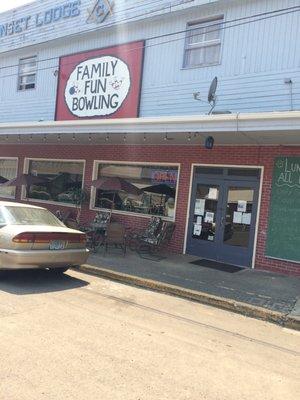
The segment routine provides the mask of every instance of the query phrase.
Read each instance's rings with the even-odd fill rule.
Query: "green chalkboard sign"
[[[271,203],[266,248],[266,255],[270,257],[292,261],[300,262],[300,157],[277,157],[275,161],[273,173]]]

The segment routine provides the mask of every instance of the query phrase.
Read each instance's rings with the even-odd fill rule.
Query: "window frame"
[[[23,92],[32,91],[30,90],[35,90],[37,86],[37,74],[38,70],[37,66],[38,62],[38,56],[36,55],[32,55],[34,56],[24,57],[19,59],[18,72],[17,87],[17,91],[22,93]],[[22,73],[21,75],[21,71],[22,61],[27,60],[33,59],[34,58],[36,63],[34,71],[26,72],[28,73]],[[26,76],[30,76],[31,75],[35,75],[34,87],[32,88],[20,88],[20,83],[22,78]]]
[[[15,177],[19,176],[18,175],[19,162],[19,158],[17,157],[0,157],[0,160],[15,160],[16,162],[16,175]],[[16,199],[16,187],[14,187],[14,195],[10,196],[11,195],[2,195],[0,192],[0,198],[12,199]],[[1,176],[1,172],[0,174]],[[14,179],[13,177],[12,179]]]
[[[28,157],[30,158],[25,158],[24,161],[23,173],[28,174],[29,172],[30,161],[43,161],[47,162],[51,161],[56,162],[77,162],[83,164],[82,180],[82,184],[81,188],[84,189],[86,163],[86,159],[55,159]],[[29,201],[33,203],[37,203],[48,204],[71,208],[78,208],[75,204],[62,202],[57,202],[49,200],[35,199],[30,198],[26,197],[26,189],[25,185],[22,185],[21,192],[21,200],[25,201]]]
[[[111,210],[113,214],[128,216],[132,216],[150,219],[151,217],[155,216],[159,216],[163,220],[172,222],[176,221],[177,205],[179,186],[181,167],[181,163],[152,162],[140,161],[141,162],[131,161],[103,160],[94,160],[92,176],[92,180],[98,179],[98,170],[100,164],[125,165],[139,165],[165,167],[177,167],[178,169],[177,178],[175,199],[174,210],[174,217],[169,217],[162,215],[158,215],[138,213],[129,211],[116,210],[116,209]],[[96,194],[97,189],[91,185],[90,202],[89,209],[93,211],[110,211],[110,209],[97,207],[95,206]]]
[[[215,39],[207,41],[191,44],[188,43],[189,36],[188,35],[189,32],[195,29],[200,28],[199,25],[211,22],[217,23],[218,20],[221,20],[220,24],[224,23],[225,19],[225,14],[219,14],[212,16],[205,18],[187,22],[186,27],[186,33],[184,45],[182,69],[188,69],[208,67],[219,65],[221,64],[221,57],[222,51],[223,37],[222,30],[220,30],[220,34],[218,39]],[[187,65],[186,58],[187,51],[190,50],[203,48],[215,46],[216,45],[220,45],[219,57],[217,62],[192,65]]]

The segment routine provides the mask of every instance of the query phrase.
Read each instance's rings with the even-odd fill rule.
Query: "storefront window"
[[[14,179],[17,175],[17,159],[0,159],[0,182],[3,183],[7,181],[8,180]],[[1,187],[0,185],[0,197],[10,197],[14,198],[15,196],[15,187]]]
[[[40,160],[29,160],[29,167],[28,174],[41,178],[41,181],[34,184],[26,188],[27,198],[53,202],[74,204],[75,195],[82,188],[83,170],[84,166],[83,162]]]
[[[124,186],[128,183],[128,191],[124,190],[120,191],[97,189],[95,195],[95,208],[113,209],[125,212],[129,212],[142,214],[164,216],[174,220],[175,214],[175,201],[177,189],[178,175],[178,167],[174,166],[123,164],[98,164],[97,169],[97,178],[119,178],[126,182]],[[134,187],[139,189],[139,193],[135,193]]]

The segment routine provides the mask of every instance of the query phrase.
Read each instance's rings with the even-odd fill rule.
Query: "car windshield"
[[[64,225],[50,212],[48,210],[36,208],[16,206],[7,206],[3,209],[5,218],[9,224],[18,225],[41,225],[60,226]]]

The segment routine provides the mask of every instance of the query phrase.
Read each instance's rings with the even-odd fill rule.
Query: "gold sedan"
[[[85,233],[72,229],[68,228],[49,211],[44,208],[26,204],[0,201],[0,270],[42,268],[47,268],[52,269],[57,272],[65,272],[69,267],[85,263],[88,257],[89,252],[86,248],[86,237]]]

